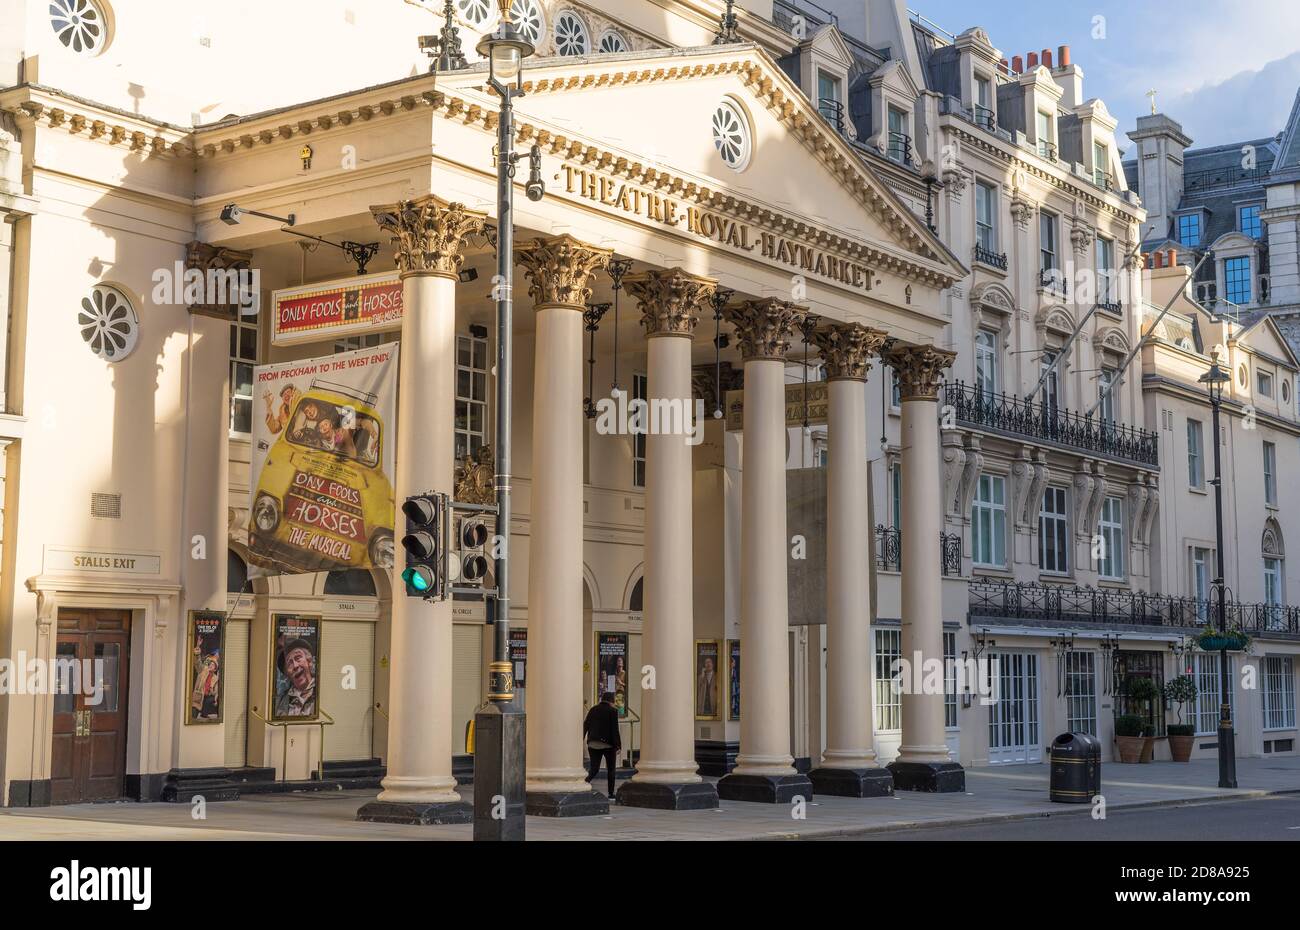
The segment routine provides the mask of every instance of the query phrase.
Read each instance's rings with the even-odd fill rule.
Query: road
[[[1199,803],[1168,807],[1112,811],[1105,820],[1095,820],[1087,813],[951,827],[942,827],[831,837],[835,840],[908,841],[967,840],[1039,840],[1092,841],[1159,840],[1165,841],[1202,840],[1300,841],[1300,795],[1284,795],[1262,798]]]

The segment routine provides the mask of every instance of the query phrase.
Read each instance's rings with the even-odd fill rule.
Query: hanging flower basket
[[[1202,650],[1207,652],[1223,650],[1236,651],[1244,650],[1250,644],[1250,637],[1242,631],[1232,630],[1222,632],[1208,628],[1197,637],[1197,643]]]

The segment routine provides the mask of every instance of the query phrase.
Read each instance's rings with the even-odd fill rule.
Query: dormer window
[[[1093,179],[1095,184],[1105,190],[1109,191],[1113,189],[1113,179],[1109,171],[1109,151],[1107,146],[1100,142],[1094,142],[1093,149]]]
[[[1255,239],[1261,238],[1262,232],[1262,225],[1260,216],[1261,204],[1246,205],[1238,208],[1238,227],[1243,234]]]
[[[844,132],[844,111],[842,87],[842,82],[837,76],[820,68],[817,73],[817,107],[822,116],[840,132]]]
[[[1198,213],[1181,215],[1177,219],[1178,241],[1183,247],[1194,248],[1200,246],[1201,236],[1201,218]]]
[[[890,106],[888,110],[888,134],[887,157],[901,164],[912,164],[911,141],[907,113],[898,107]]]
[[[1037,114],[1037,151],[1039,156],[1050,161],[1056,161],[1057,151],[1053,134],[1053,114],[1040,110]]]
[[[1249,257],[1242,256],[1225,259],[1224,264],[1225,296],[1228,301],[1237,305],[1245,305],[1251,303],[1252,286],[1251,265]]]
[[[996,118],[992,103],[993,97],[992,81],[987,77],[977,74],[974,80],[974,91],[973,112],[975,123],[991,133],[996,130]]]

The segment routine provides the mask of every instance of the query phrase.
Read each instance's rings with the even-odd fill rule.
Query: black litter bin
[[[1054,802],[1071,803],[1088,803],[1101,789],[1101,745],[1097,739],[1087,734],[1065,733],[1055,738],[1050,749],[1050,800]]]

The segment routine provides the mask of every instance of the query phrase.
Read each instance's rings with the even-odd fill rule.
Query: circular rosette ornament
[[[100,284],[94,287],[89,296],[82,299],[77,318],[81,336],[94,354],[106,362],[115,363],[129,356],[137,343],[139,326],[137,315],[126,297],[114,287]]]

